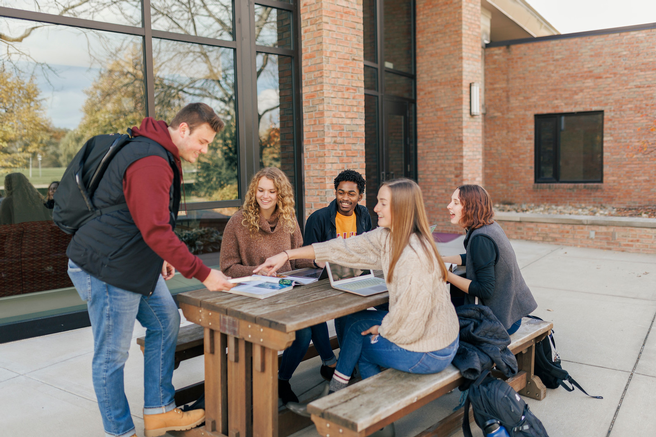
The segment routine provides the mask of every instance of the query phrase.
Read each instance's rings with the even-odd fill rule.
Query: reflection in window
[[[363,28],[364,50],[364,61],[377,62],[377,47],[376,34],[377,30],[376,21],[376,0],[363,0]]]
[[[37,0],[0,0],[0,6],[50,14],[91,20],[133,26],[142,26],[141,0],[88,0],[84,1],[76,0],[41,1]]]
[[[234,49],[154,39],[153,44],[155,79],[155,102],[157,118],[170,121],[177,112],[188,103],[203,102],[212,107],[226,125],[225,129],[216,136],[207,154],[201,155],[195,164],[183,163],[184,188],[187,195],[187,201],[208,201],[229,200],[238,199],[238,156],[237,147],[234,69]]]
[[[536,183],[544,182],[548,183],[559,182],[563,183],[590,182],[601,182],[603,173],[603,112],[590,112],[586,113],[543,115],[535,116],[536,156]]]
[[[377,70],[378,69],[366,66],[364,68],[364,77],[365,89],[377,91],[378,87]]]
[[[377,202],[377,188],[380,182],[379,178],[380,172],[379,168],[378,119],[378,97],[365,94],[365,152],[366,172],[365,177],[367,182],[366,191],[366,204],[372,219],[374,227],[377,222],[377,215],[373,209]]]
[[[281,168],[287,175],[293,183],[294,155],[293,70],[293,61],[290,57],[261,53],[257,53],[256,61],[257,75],[258,119],[258,129],[260,140],[260,158],[262,166],[272,166]]]
[[[255,29],[256,45],[271,47],[292,48],[292,13],[288,11],[255,5]]]
[[[226,40],[233,40],[233,11],[232,0],[215,0],[210,2],[202,0],[151,0],[152,29],[158,30]]]
[[[412,99],[414,98],[414,90],[413,92],[414,81],[413,79],[403,76],[397,74],[386,72],[384,77],[385,79],[385,93],[407,98]]]
[[[0,296],[15,295],[71,286],[66,270],[66,249],[70,238],[51,222],[51,210],[44,206],[50,182],[60,180],[65,168],[86,140],[97,134],[122,132],[140,122],[146,113],[143,74],[143,55],[142,40],[138,37],[4,18],[0,18],[0,33],[16,39],[6,42],[2,59],[4,68],[0,72],[0,108],[0,158],[0,181],[3,198],[0,202]],[[118,59],[115,53],[123,53]]]
[[[406,0],[402,1],[394,0],[384,0],[384,45],[385,67],[409,73],[413,73],[413,51],[412,42],[414,37],[413,32],[413,2]]]

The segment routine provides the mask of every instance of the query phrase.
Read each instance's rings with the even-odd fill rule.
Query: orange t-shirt
[[[336,237],[348,238],[357,234],[357,227],[356,216],[355,212],[349,216],[345,216],[338,212],[337,212],[335,217],[336,231]]]

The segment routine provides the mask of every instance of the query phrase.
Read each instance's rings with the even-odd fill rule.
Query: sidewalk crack
[[[647,333],[644,340],[633,368],[630,374],[621,397],[610,425],[608,430],[607,437],[611,435],[612,430],[620,410],[622,406],[623,401],[627,392],[633,376],[636,372],[637,367],[643,352],[650,333],[656,319],[656,313],[655,313]]]

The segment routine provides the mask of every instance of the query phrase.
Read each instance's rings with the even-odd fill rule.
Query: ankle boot
[[[145,437],[156,437],[164,435],[167,431],[182,431],[191,429],[203,423],[205,419],[205,411],[200,409],[184,412],[178,408],[165,413],[150,415],[144,415]]]

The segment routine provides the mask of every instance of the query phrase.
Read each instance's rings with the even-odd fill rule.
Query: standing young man
[[[372,225],[368,210],[357,203],[363,198],[365,187],[365,181],[361,174],[353,170],[344,170],[334,179],[335,193],[335,198],[328,206],[314,212],[308,219],[306,223],[304,239],[304,246],[333,239],[337,237],[348,238],[371,230]],[[321,374],[324,379],[331,380],[336,364],[336,358],[331,348],[327,324],[322,323],[296,332],[296,339],[288,349],[284,351],[278,380],[279,396],[284,404],[297,403],[298,399],[292,390],[289,380],[307,351],[311,339],[322,360]],[[338,336],[342,329],[340,323],[336,320],[336,328],[339,324]],[[287,406],[294,411],[293,407]]]
[[[173,277],[176,267],[184,276],[197,278],[210,290],[227,290],[233,286],[220,271],[211,269],[189,251],[173,232],[180,202],[182,168],[181,159],[194,164],[200,154],[207,153],[209,144],[225,125],[209,106],[201,103],[186,105],[173,119],[171,125],[146,117],[139,128],[133,128],[134,138],[111,161],[93,197],[95,207],[104,208],[125,203],[125,208],[104,214],[88,222],[76,232],[67,250],[69,260],[68,273],[80,296],[87,302],[94,340],[93,381],[106,435],[110,437],[137,436],[124,390],[124,365],[128,356],[135,320],[147,328],[144,352],[144,423],[146,437],[160,436],[171,430],[187,430],[204,422],[204,410],[184,412],[176,408],[172,380],[174,357],[180,318],[176,305],[164,281]]]

